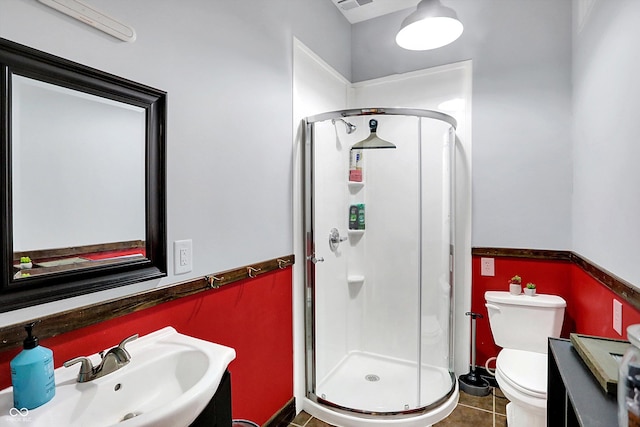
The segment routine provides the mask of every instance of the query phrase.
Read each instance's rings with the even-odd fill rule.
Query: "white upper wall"
[[[575,42],[575,154],[571,142],[571,0],[443,0],[446,5],[454,7],[466,28],[462,38],[447,47],[432,52],[408,52],[394,46],[394,34],[408,10],[351,26],[329,0],[261,0],[222,2],[137,0],[91,0],[91,4],[135,27],[139,38],[132,44],[124,43],[34,1],[0,0],[0,36],[26,45],[168,91],[168,241],[192,238],[194,246],[194,272],[174,277],[170,261],[169,277],[153,285],[172,283],[292,252],[292,41],[294,35],[352,82],[473,59],[473,246],[572,249],[633,283],[640,283],[634,248],[640,228],[633,220],[640,210],[634,183],[638,178],[632,163],[639,148],[632,142],[638,129],[632,114],[637,110],[638,96],[632,73],[639,61],[631,55],[640,30],[634,23],[640,14],[638,0],[574,0],[594,5],[589,21]],[[120,289],[109,291],[111,297],[127,291]],[[572,184],[576,189],[572,206]]]
[[[640,64],[637,42],[640,38],[640,2],[636,0],[575,0],[573,83],[574,87],[574,145],[573,250],[640,288],[640,220],[640,169],[637,164],[640,157],[640,121],[637,116],[640,109],[640,87],[638,75]]]
[[[395,34],[411,9],[353,25],[352,70],[353,80],[358,81],[470,59],[473,63],[473,117],[472,124],[473,146],[473,207],[472,246],[571,249],[571,195],[572,167],[571,132],[571,0],[443,0],[443,4],[454,8],[465,27],[463,35],[452,44],[434,51],[416,52],[406,51],[395,45]]]
[[[0,37],[20,43],[167,91],[168,95],[168,242],[178,239],[194,239],[194,275],[200,275],[278,256],[292,252],[291,176],[292,172],[291,133],[292,103],[292,42],[294,34],[318,52],[323,52],[335,68],[349,76],[349,24],[330,2],[308,2],[270,1],[267,8],[261,0],[224,2],[190,1],[173,2],[110,0],[91,0],[92,5],[133,26],[138,33],[135,43],[122,42],[34,1],[0,0]]]
[[[240,1],[90,0],[90,4],[135,28],[138,37],[134,43],[125,43],[58,12],[36,1],[0,0],[0,37],[136,81],[168,92],[167,161],[167,204],[169,263],[169,276],[163,279],[100,293],[112,297],[148,287],[160,286],[293,253],[292,218],[292,97],[292,72],[293,36],[298,38],[346,76],[350,78],[350,25],[329,0],[244,0]],[[193,238],[193,272],[178,276],[173,275],[172,241]],[[52,304],[32,311],[36,315],[73,307],[78,300],[88,304],[101,296],[91,295]],[[15,321],[18,314],[4,313],[0,316],[0,325]]]

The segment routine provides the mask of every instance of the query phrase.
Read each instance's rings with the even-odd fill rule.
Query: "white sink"
[[[216,391],[227,366],[236,357],[234,349],[177,333],[173,327],[166,327],[127,344],[126,348],[132,357],[130,363],[118,370],[105,376],[86,383],[77,383],[76,380],[80,365],[55,369],[56,393],[53,399],[40,407],[28,411],[13,409],[12,387],[0,392],[0,426],[26,425],[33,427],[67,426],[72,427],[104,427],[108,426],[135,427],[149,426],[158,427],[188,426],[206,406]],[[99,364],[100,357],[96,354],[90,357],[95,365]]]

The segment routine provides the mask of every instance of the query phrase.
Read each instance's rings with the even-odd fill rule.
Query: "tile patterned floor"
[[[469,395],[463,392],[460,392],[459,402],[456,408],[448,418],[434,425],[434,427],[460,427],[464,426],[483,427],[507,427],[506,414],[506,405],[508,401],[498,388],[493,388],[492,393],[484,397],[478,397]],[[330,424],[324,422],[314,417],[303,411],[297,415],[295,419],[289,424],[289,427],[335,427]]]
[[[493,388],[490,395],[483,397],[478,397],[469,395],[460,391],[459,403],[450,416],[444,420],[434,425],[434,427],[452,427],[463,426],[486,427],[507,427],[506,414],[506,404],[509,402],[498,388]]]

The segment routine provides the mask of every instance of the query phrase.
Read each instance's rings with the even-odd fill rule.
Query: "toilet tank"
[[[534,296],[521,295],[513,295],[508,292],[498,291],[486,291],[485,296],[486,306],[488,311],[490,327],[496,344],[503,348],[516,349],[541,353],[547,353],[548,347],[547,341],[548,337],[559,337],[562,327],[566,302],[563,298],[553,295],[538,294]]]

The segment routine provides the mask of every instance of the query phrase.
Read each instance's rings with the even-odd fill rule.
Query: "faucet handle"
[[[128,337],[122,340],[118,346],[120,348],[124,350],[125,350],[125,345],[130,342],[136,340],[139,336],[138,334],[134,334],[134,335]]]
[[[63,366],[67,368],[77,363],[81,363],[80,371],[79,371],[77,379],[78,382],[83,382],[90,381],[91,377],[94,372],[94,368],[92,363],[90,359],[86,357],[80,356],[64,362]]]
[[[82,374],[84,373],[88,373],[92,371],[93,367],[91,360],[87,357],[81,356],[82,357],[77,357],[70,360],[63,362],[63,366],[68,368],[69,367],[77,363],[81,363],[80,373]]]
[[[129,361],[131,357],[127,350],[125,349],[125,345],[130,342],[135,340],[139,337],[138,333],[133,335],[126,338],[121,341],[117,348],[123,351],[125,356],[125,360]]]

